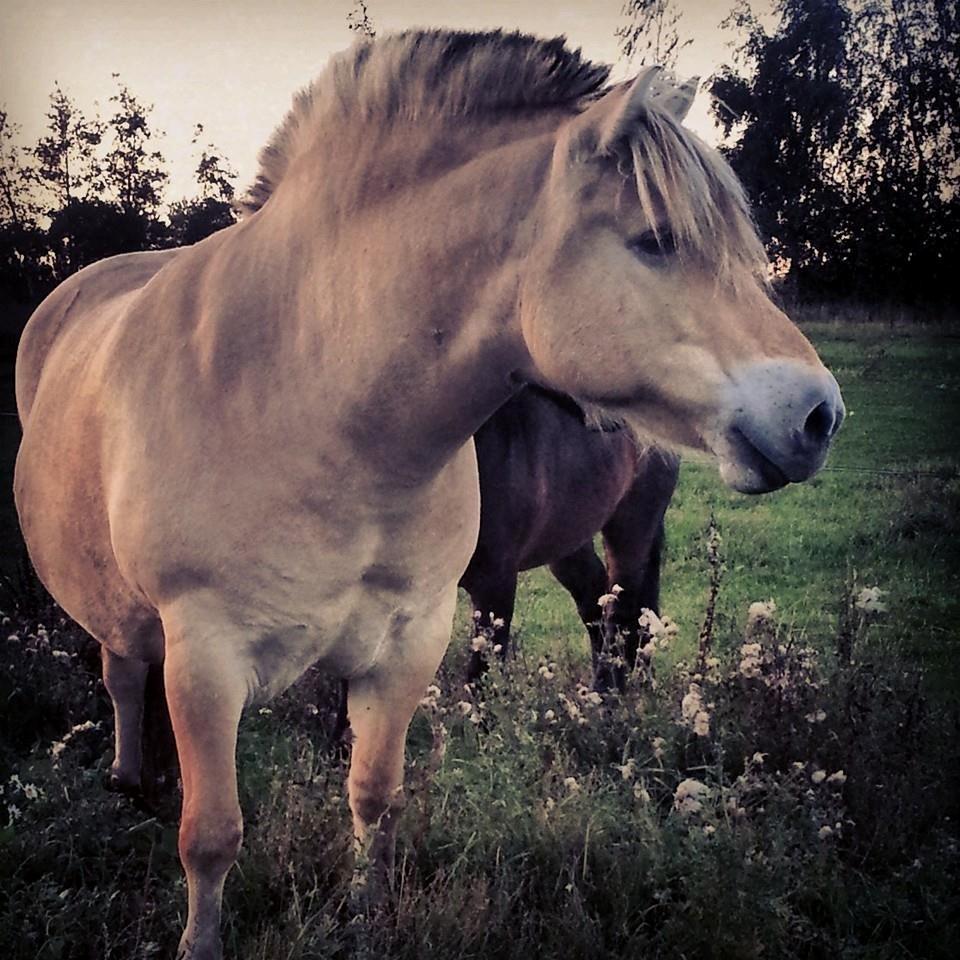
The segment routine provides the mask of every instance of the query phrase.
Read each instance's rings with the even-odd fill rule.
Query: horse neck
[[[486,137],[461,130],[436,148],[404,151],[410,132],[399,131],[393,143],[341,145],[336,154],[306,159],[323,160],[323,189],[304,191],[305,163],[295,170],[289,187],[282,186],[261,213],[266,233],[282,242],[271,252],[277,262],[307,264],[295,293],[298,353],[295,363],[303,373],[308,394],[329,372],[340,372],[335,396],[328,392],[319,411],[324,418],[334,414],[352,446],[377,458],[379,466],[395,471],[399,462],[428,473],[442,465],[519,386],[518,371],[529,364],[517,316],[520,269],[532,232],[526,215],[535,210],[546,179],[552,145],[542,126],[531,137],[529,127],[491,128]]]

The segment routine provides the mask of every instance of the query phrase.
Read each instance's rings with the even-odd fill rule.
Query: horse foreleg
[[[181,768],[183,800],[179,839],[179,851],[188,884],[188,918],[178,951],[178,960],[217,960],[221,957],[220,920],[223,885],[228,871],[236,860],[242,841],[242,821],[238,798],[235,754],[239,721],[248,690],[245,677],[241,674],[235,650],[226,642],[228,634],[210,630],[198,633],[164,616],[166,640],[165,687]]]
[[[622,587],[613,610],[613,621],[624,642],[627,663],[631,670],[636,666],[639,642],[638,618],[644,608],[659,614],[660,578],[663,548],[665,542],[664,517],[678,480],[679,460],[674,455],[652,448],[642,454],[634,483],[620,502],[602,531],[609,582]]]
[[[616,655],[616,651],[607,649],[607,641],[602,628],[602,611],[598,604],[600,597],[608,592],[607,571],[594,549],[592,542],[587,542],[576,551],[550,564],[550,571],[572,596],[589,635],[594,675],[594,687],[599,690],[608,690],[616,681],[612,660]]]
[[[503,659],[507,655],[517,587],[517,570],[513,568],[501,568],[496,570],[474,571],[468,587],[474,611],[472,647],[467,669],[467,682],[477,682],[487,669],[487,654],[499,647],[498,655]]]
[[[139,794],[141,787],[142,737],[145,690],[149,664],[141,660],[121,657],[102,645],[101,652],[104,684],[112,700],[115,720],[115,756],[110,768],[106,785],[111,789],[134,795]]]
[[[362,904],[375,906],[383,901],[390,888],[394,860],[398,820],[403,804],[404,749],[407,729],[426,688],[433,679],[449,640],[456,599],[455,585],[445,593],[432,611],[403,625],[394,640],[392,657],[362,676],[350,678],[348,697],[349,723],[352,735],[352,753],[348,781],[348,791],[356,844],[355,891]]]

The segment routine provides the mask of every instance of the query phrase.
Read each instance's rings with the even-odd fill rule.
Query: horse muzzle
[[[845,416],[845,409],[836,379],[823,367],[793,361],[769,360],[753,363],[739,370],[728,388],[712,446],[719,459],[721,477],[732,488],[745,493],[762,493],[809,479],[823,466],[831,443]]]

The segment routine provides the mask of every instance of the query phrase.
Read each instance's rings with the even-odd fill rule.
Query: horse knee
[[[392,784],[378,777],[365,777],[363,778],[351,778],[349,785],[350,807],[357,827],[364,829],[376,826],[388,816],[392,817],[404,807],[403,784]]]
[[[179,834],[179,851],[181,860],[187,871],[208,877],[217,877],[226,874],[238,857],[242,845],[243,829],[242,820],[239,813],[234,816],[225,816],[215,821],[205,821],[185,815],[181,823]]]

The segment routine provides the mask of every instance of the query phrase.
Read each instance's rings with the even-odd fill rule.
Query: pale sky
[[[354,37],[345,24],[352,0],[0,0],[0,103],[22,130],[22,141],[33,144],[42,133],[49,95],[56,81],[90,115],[98,102],[101,117],[109,116],[116,72],[140,101],[154,106],[151,123],[166,134],[158,143],[172,176],[165,197],[170,201],[196,193],[192,171],[197,161],[190,143],[195,123],[205,125],[203,144],[212,140],[237,170],[240,192],[255,178],[257,153],[290,105],[293,93],[320,73],[329,55],[350,45]],[[480,29],[499,27],[550,36],[562,33],[591,60],[616,64],[619,56],[614,30],[623,22],[622,0],[528,0],[522,3],[511,0],[367,0],[371,16],[378,33],[420,26]],[[730,34],[718,28],[734,0],[677,0],[682,15],[678,31],[695,42],[680,54],[678,73],[706,77],[730,56]],[[705,94],[701,93],[686,122],[711,142],[716,140]],[[633,71],[619,63],[613,76],[618,80]]]

